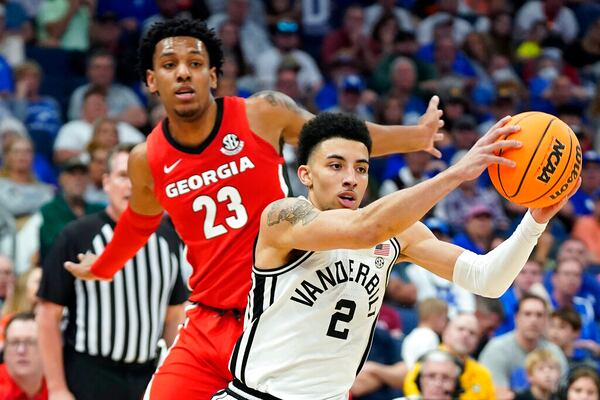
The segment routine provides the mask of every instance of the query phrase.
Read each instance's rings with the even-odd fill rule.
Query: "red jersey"
[[[161,205],[169,214],[179,235],[187,246],[187,258],[194,269],[188,283],[193,292],[189,300],[220,309],[245,308],[251,284],[251,273],[253,244],[259,230],[261,213],[268,204],[287,195],[287,186],[283,178],[284,160],[273,146],[250,130],[247,118],[244,99],[235,97],[216,98],[217,110],[215,125],[204,143],[192,148],[178,144],[170,134],[166,120],[156,126],[147,139],[147,155],[154,182],[154,191]]]
[[[17,385],[9,374],[5,364],[0,364],[0,399],[5,400],[48,400],[48,392],[45,379],[42,379],[42,386],[39,391],[32,397],[30,397]]]

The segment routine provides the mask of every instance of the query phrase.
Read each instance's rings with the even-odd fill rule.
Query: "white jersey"
[[[356,250],[342,249],[318,252],[307,252],[292,262],[276,269],[264,270],[254,266],[243,333],[235,347],[230,360],[230,370],[235,378],[226,391],[244,398],[260,398],[294,400],[347,399],[352,383],[367,357],[376,323],[388,281],[390,271],[400,253],[400,247],[395,238],[368,249]]]

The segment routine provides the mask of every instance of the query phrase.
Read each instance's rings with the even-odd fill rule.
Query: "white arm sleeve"
[[[512,235],[497,247],[484,255],[478,255],[470,251],[465,250],[458,258],[455,264],[453,274],[453,281],[458,285],[476,294],[486,297],[500,297],[510,286],[528,259],[539,238],[543,232],[547,224],[538,224],[528,211]]]

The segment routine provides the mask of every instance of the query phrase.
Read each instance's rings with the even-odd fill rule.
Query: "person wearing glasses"
[[[15,314],[6,325],[5,333],[4,364],[0,364],[0,399],[19,399],[42,400],[48,399],[48,393],[44,377],[41,357],[38,347],[38,337],[34,314],[29,312]]]

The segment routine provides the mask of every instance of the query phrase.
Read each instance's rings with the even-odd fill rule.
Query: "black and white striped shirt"
[[[162,334],[167,306],[183,303],[188,296],[180,274],[181,256],[181,243],[171,224],[165,219],[145,246],[116,274],[111,282],[97,281],[84,281],[74,278],[63,266],[66,260],[76,261],[78,253],[89,251],[99,255],[112,237],[115,224],[106,212],[102,211],[79,219],[67,225],[54,244],[43,265],[43,274],[38,295],[42,299],[68,307],[68,320],[65,332],[65,343],[79,353],[102,357],[125,363],[145,363],[157,358],[157,343]]]

